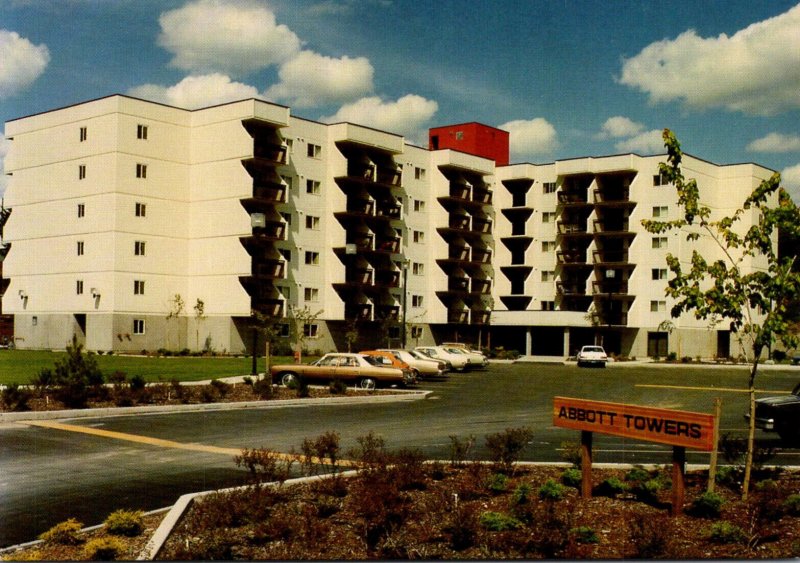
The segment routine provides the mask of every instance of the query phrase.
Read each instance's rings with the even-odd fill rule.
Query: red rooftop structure
[[[431,128],[429,132],[429,150],[451,149],[494,160],[497,166],[509,165],[509,132],[476,122],[462,124]]]

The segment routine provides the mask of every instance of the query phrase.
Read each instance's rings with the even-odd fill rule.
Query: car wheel
[[[376,387],[376,383],[375,379],[367,377],[359,380],[357,386],[361,389],[370,390],[374,390]]]
[[[292,385],[296,385],[299,381],[298,375],[292,372],[288,372],[281,375],[280,383],[286,387],[291,387]]]

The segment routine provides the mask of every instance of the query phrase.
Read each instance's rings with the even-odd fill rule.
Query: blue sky
[[[541,163],[564,158],[634,152],[647,155],[661,152],[660,129],[673,128],[687,152],[717,163],[755,162],[783,173],[785,186],[800,200],[800,3],[778,0],[758,1],[520,1],[292,0],[0,0],[0,122],[119,92],[184,107],[197,107],[252,96],[291,106],[294,115],[324,121],[346,120],[404,134],[410,142],[423,143],[428,127],[475,120],[511,131],[512,161]],[[10,142],[0,140],[0,160],[7,153]]]

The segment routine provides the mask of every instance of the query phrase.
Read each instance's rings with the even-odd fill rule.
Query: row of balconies
[[[573,220],[559,221],[557,223],[558,234],[568,236],[573,235],[588,235],[625,236],[634,236],[633,232],[629,230],[629,220],[592,220],[593,231],[588,231],[588,224],[584,221],[577,221]]]
[[[598,265],[601,264],[629,264],[629,254],[627,250],[592,250],[592,264]],[[556,252],[557,264],[587,264],[586,259],[586,250],[574,249],[563,249]]]

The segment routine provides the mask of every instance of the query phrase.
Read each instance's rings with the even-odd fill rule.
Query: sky
[[[399,0],[0,0],[0,122],[118,93],[191,109],[251,97],[290,106],[293,115],[323,122],[349,121],[404,135],[408,142],[425,146],[429,127],[477,121],[510,131],[512,162],[546,163],[561,159],[632,152],[643,155],[664,153],[660,132],[666,127],[676,132],[685,152],[719,164],[753,162],[782,173],[784,185],[800,203],[800,3],[780,0],[678,0],[671,2],[632,0],[438,0],[434,2]],[[12,143],[1,136],[0,165]],[[1,174],[0,193],[9,179]]]

